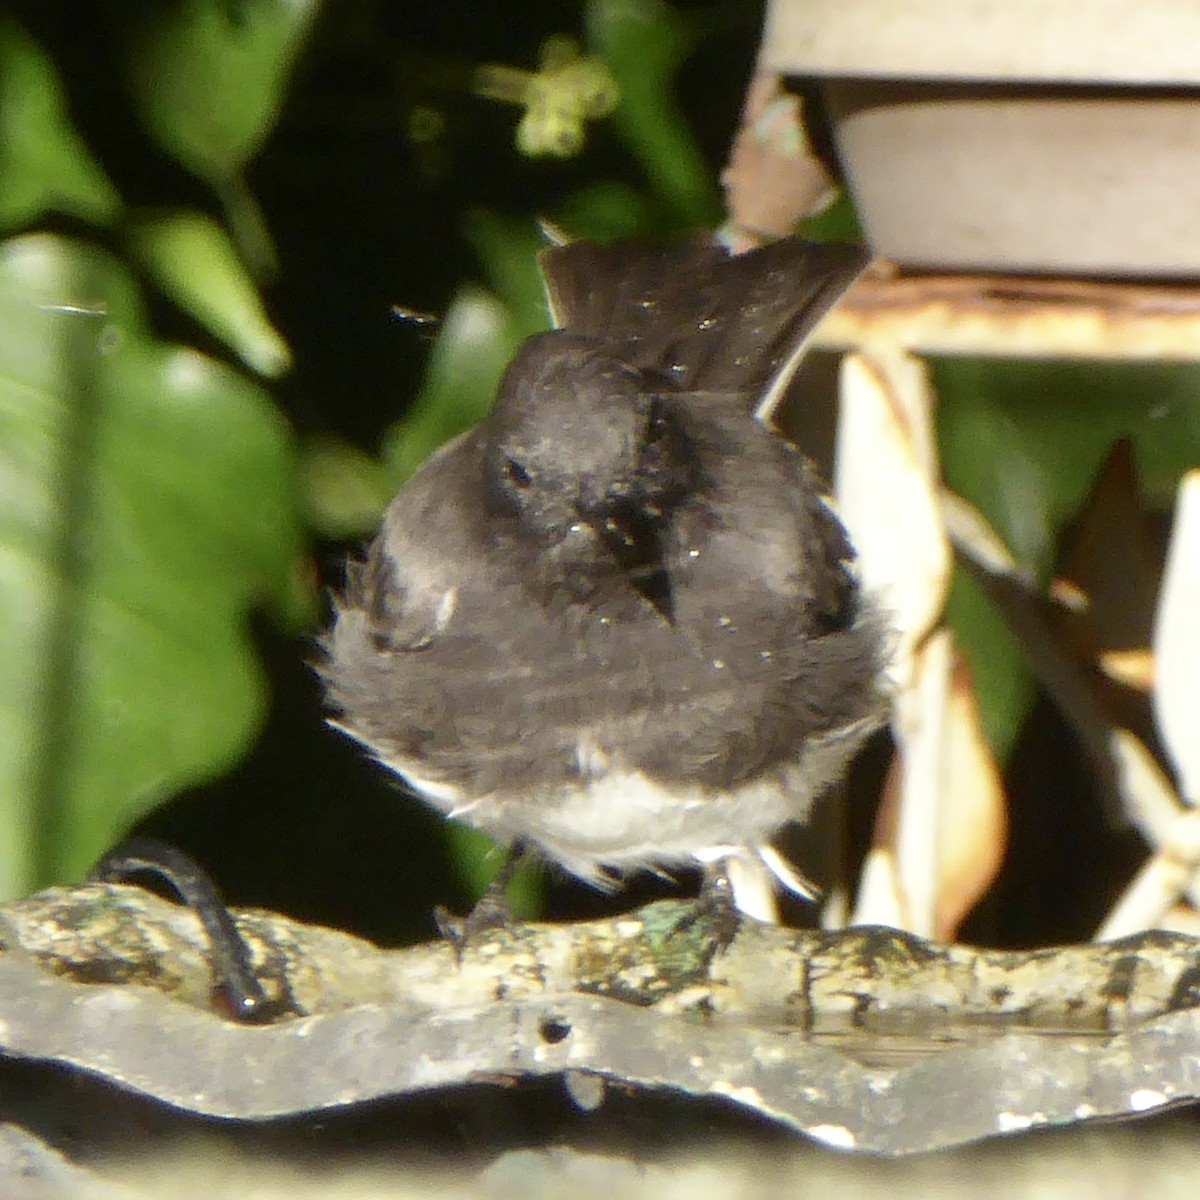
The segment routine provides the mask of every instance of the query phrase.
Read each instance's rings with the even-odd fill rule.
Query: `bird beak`
[[[630,504],[611,507],[587,521],[631,584],[669,624],[674,624],[674,604],[663,543],[662,511],[655,506]]]

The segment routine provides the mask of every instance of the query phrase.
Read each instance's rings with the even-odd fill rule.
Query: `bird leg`
[[[509,929],[515,923],[508,899],[508,889],[520,867],[532,856],[528,846],[517,840],[507,849],[505,861],[484,892],[464,918],[457,917],[442,905],[436,906],[433,914],[439,933],[454,945],[457,959],[460,963],[469,942],[476,939],[489,929]]]

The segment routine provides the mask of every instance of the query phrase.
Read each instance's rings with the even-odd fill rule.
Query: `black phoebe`
[[[856,247],[789,240],[734,257],[706,238],[664,248],[576,243],[545,251],[541,265],[558,330],[528,338],[506,371],[489,416],[432,456],[397,493],[364,564],[353,564],[321,668],[339,724],[439,811],[484,830],[502,843],[532,842],[569,872],[598,886],[612,886],[627,871],[723,861],[730,867],[740,906],[767,917],[763,866],[792,889],[805,887],[768,843],[785,822],[801,819],[887,710],[882,623],[860,595],[850,543],[810,463],[763,422],[795,366],[807,333],[862,269],[866,256]]]

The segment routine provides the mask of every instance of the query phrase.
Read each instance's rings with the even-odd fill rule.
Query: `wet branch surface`
[[[459,959],[447,941],[385,951],[363,940],[256,910],[235,913],[267,991],[283,1001],[289,1014],[266,1026],[238,1025],[214,996],[203,931],[189,911],[128,886],[91,885],[47,892],[4,907],[0,986],[5,1052],[10,1060],[50,1065],[199,1116],[261,1121],[346,1112],[372,1101],[427,1098],[474,1086],[535,1087],[566,1079],[561,1107],[602,1112],[615,1096],[645,1095],[721,1105],[766,1126],[842,1148],[894,1155],[953,1146],[998,1133],[1143,1112],[1197,1098],[1200,1080],[1200,942],[1180,935],[1150,933],[1105,944],[1005,953],[939,946],[890,929],[862,928],[833,933],[786,930],[746,922],[724,949],[703,916],[684,922],[691,906],[668,900],[612,920],[564,925],[518,925],[481,934]]]

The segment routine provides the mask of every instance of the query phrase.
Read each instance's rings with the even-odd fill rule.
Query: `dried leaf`
[[[933,397],[922,363],[910,355],[899,355],[889,360],[852,352],[842,362],[840,391],[841,409],[835,472],[837,505],[857,550],[864,586],[877,600],[898,635],[894,669],[901,686],[912,673],[912,653],[941,616],[950,579],[951,553],[941,518],[931,414]]]
[[[1179,490],[1175,518],[1154,630],[1156,681],[1153,700],[1156,720],[1178,776],[1180,791],[1191,804],[1200,803],[1200,470],[1193,470],[1184,477]]]
[[[826,208],[838,192],[834,181],[812,149],[803,121],[803,100],[783,88],[781,78],[773,73],[758,73],[751,82],[728,163],[721,176],[730,223],[749,243],[788,235],[804,219]]]
[[[1118,686],[1105,688],[1104,701],[1124,722],[1145,733],[1149,725],[1142,697],[1149,672],[1148,651],[1159,581],[1160,568],[1141,495],[1130,441],[1123,439],[1114,446],[1093,485],[1074,528],[1052,595],[1068,602],[1053,611],[1054,625],[1081,659],[1099,665],[1107,678]]]
[[[946,805],[939,830],[938,879],[934,929],[937,938],[951,939],[966,916],[991,885],[1002,865],[1008,832],[1007,809],[1002,776],[984,732],[969,667],[965,659],[955,651],[947,703],[941,779]]]

